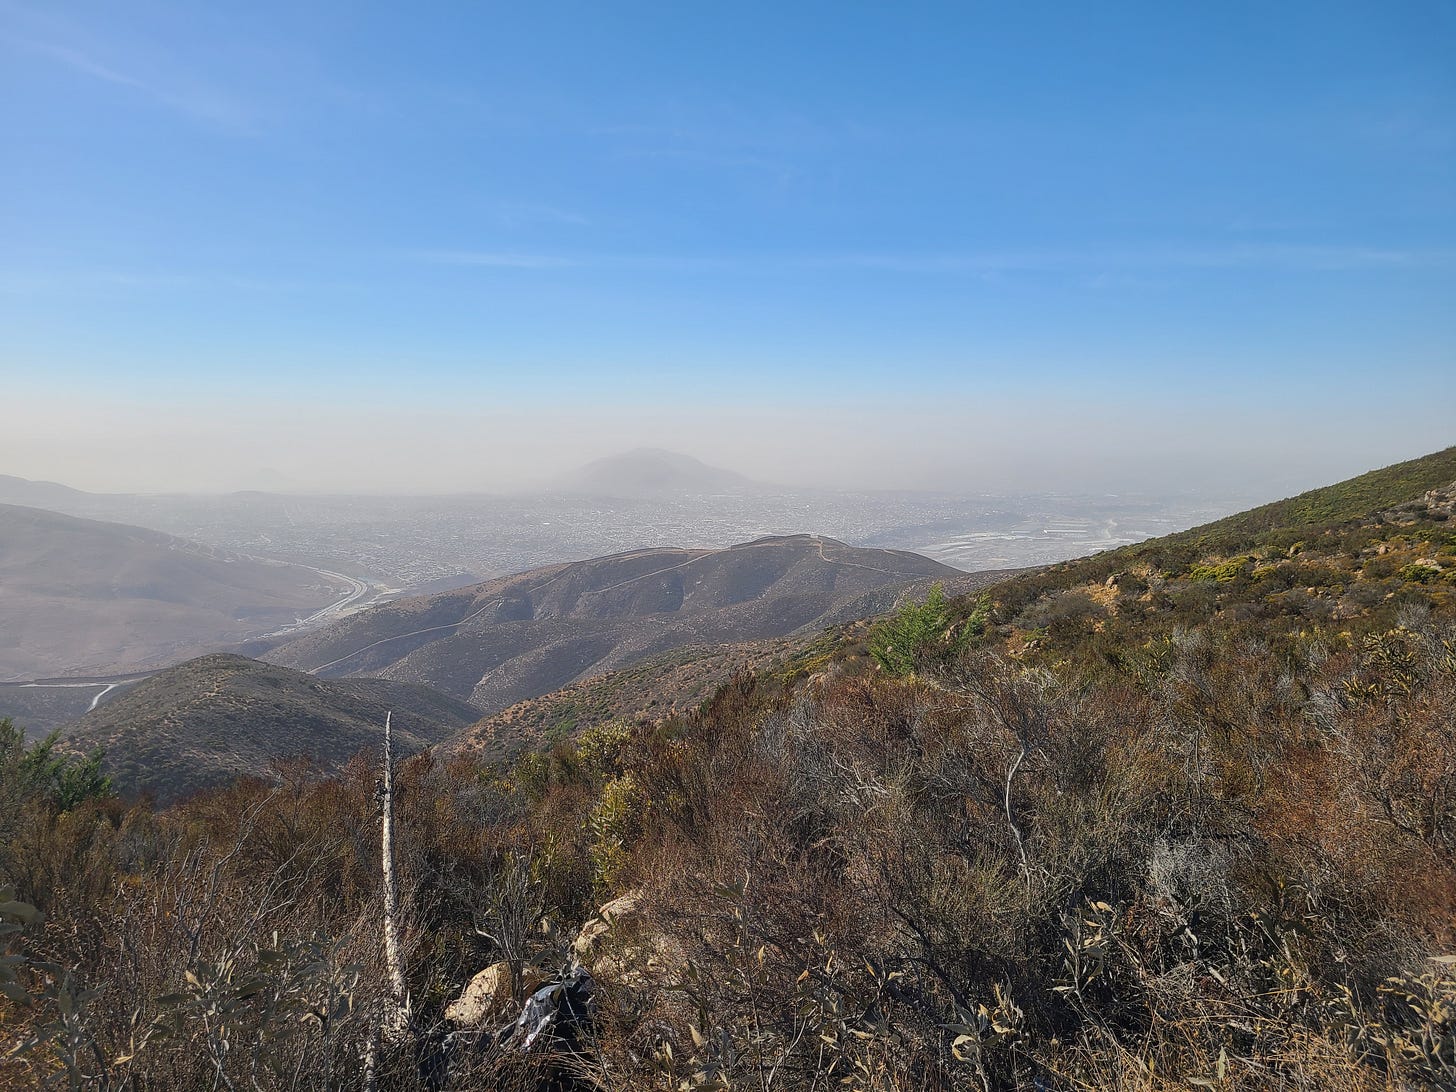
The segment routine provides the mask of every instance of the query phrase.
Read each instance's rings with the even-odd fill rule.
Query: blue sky
[[[465,487],[430,470],[442,413],[458,428],[491,423],[516,457],[552,464],[634,441],[671,444],[763,472],[767,464],[833,468],[809,451],[837,444],[844,473],[881,484],[967,474],[1016,441],[1051,447],[1044,478],[1082,452],[1160,450],[1183,461],[1231,459],[1245,478],[1284,447],[1317,479],[1456,440],[1456,6],[1449,2],[1163,5],[575,4],[13,4],[0,0],[0,119],[9,164],[0,175],[0,370],[32,426],[0,458],[19,472],[117,486],[176,470],[165,421],[209,415],[233,438],[180,485],[222,484],[251,437],[269,437],[287,473],[308,481],[309,448],[272,439],[301,428],[289,414],[322,401],[355,424],[327,434],[330,449],[364,442],[383,413],[419,451],[407,481]],[[926,414],[942,441],[907,459]],[[158,453],[130,468],[119,453],[150,444]]]

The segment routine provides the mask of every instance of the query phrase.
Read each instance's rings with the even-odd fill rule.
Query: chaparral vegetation
[[[398,765],[391,795],[405,996],[391,979],[382,937],[380,754],[368,751],[336,778],[288,764],[164,809],[113,796],[94,761],[26,750],[13,732],[0,735],[0,1086],[84,1089],[1102,1089],[1388,1089],[1456,1086],[1456,457],[1454,449],[1195,530],[1023,575],[961,600],[933,595],[884,618],[847,625],[770,667],[736,676],[689,715],[592,727],[503,765],[427,752]]]

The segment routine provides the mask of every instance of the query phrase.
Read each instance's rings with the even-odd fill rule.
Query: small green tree
[[[59,811],[70,811],[87,800],[112,795],[111,779],[100,771],[105,752],[98,750],[83,758],[56,752],[59,731],[54,731],[27,748],[22,730],[9,718],[0,718],[0,799],[13,805],[40,795]]]
[[[942,584],[936,583],[930,590],[924,603],[907,603],[895,614],[879,623],[872,629],[869,641],[869,652],[881,669],[896,677],[904,677],[950,663],[984,630],[990,606],[984,597],[963,621],[946,598]]]

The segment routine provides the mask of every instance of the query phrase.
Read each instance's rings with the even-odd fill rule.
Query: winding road
[[[98,691],[93,697],[86,711],[89,712],[97,708],[102,698],[119,686],[147,678],[151,672],[145,672],[119,676],[111,676],[81,679],[70,679],[62,678],[0,683],[0,687],[75,689],[97,687]]]
[[[342,598],[309,615],[272,632],[261,635],[259,640],[283,636],[324,623],[334,616],[343,612],[373,591],[376,586],[347,575],[299,563],[299,567],[306,568],[326,578],[332,578],[351,587],[349,593]]]

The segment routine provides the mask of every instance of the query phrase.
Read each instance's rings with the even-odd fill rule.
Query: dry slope
[[[387,603],[286,643],[268,654],[269,661],[324,675],[366,674],[429,685],[493,713],[521,701],[676,648],[757,641],[816,631],[834,622],[887,609],[904,588],[934,580],[957,581],[965,574],[910,552],[855,548],[818,536],[800,535],[762,539],[721,550],[652,549],[549,567],[450,592]]]
[[[312,569],[242,557],[141,528],[72,517],[28,507],[0,505],[0,642],[0,679],[119,673],[156,667],[222,645],[231,644],[292,621],[340,597],[344,592]]]

